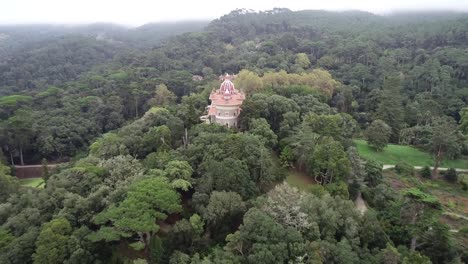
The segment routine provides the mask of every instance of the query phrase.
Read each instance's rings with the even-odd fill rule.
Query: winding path
[[[45,165],[38,164],[40,165],[15,165],[13,166],[17,169],[32,168],[41,168]],[[47,167],[53,168],[57,166],[59,164],[48,164]]]
[[[395,165],[383,165],[383,170],[392,169],[390,168],[395,168]],[[468,169],[462,169],[456,168],[454,169],[458,172],[468,172]],[[439,167],[438,170],[441,171],[445,171],[449,169],[450,168]],[[414,170],[415,169],[419,170],[423,168],[425,166],[414,166]],[[430,167],[430,168],[432,171],[434,167]]]

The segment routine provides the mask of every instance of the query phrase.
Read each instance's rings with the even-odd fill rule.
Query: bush
[[[414,168],[413,166],[406,163],[400,163],[395,166],[395,170],[398,174],[409,175],[407,176],[412,176],[414,172]]]
[[[345,183],[341,181],[341,182],[329,184],[325,185],[325,189],[333,196],[339,196],[345,199],[349,199],[349,194],[348,187]]]
[[[307,189],[310,193],[318,197],[321,197],[327,193],[328,193],[322,185],[318,185],[314,184],[315,185],[310,185]]]
[[[456,170],[453,168],[451,168],[447,170],[444,174],[444,178],[449,182],[453,183],[457,182],[458,178]]]
[[[467,191],[468,189],[468,176],[464,175],[461,177],[460,178],[460,182],[462,189],[462,190]]]
[[[422,177],[429,179],[432,177],[432,173],[430,167],[428,166],[424,166],[421,170],[420,172]]]
[[[459,231],[459,233],[464,234],[468,234],[468,226],[463,226]]]

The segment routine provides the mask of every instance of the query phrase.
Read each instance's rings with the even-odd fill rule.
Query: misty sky
[[[75,23],[110,22],[135,26],[150,22],[202,19],[211,19],[219,17],[237,8],[244,8],[258,10],[267,10],[277,7],[285,7],[292,10],[313,9],[340,10],[363,10],[381,14],[402,10],[445,10],[468,11],[468,0],[228,0],[224,1],[206,0],[87,0],[0,0],[0,23]]]

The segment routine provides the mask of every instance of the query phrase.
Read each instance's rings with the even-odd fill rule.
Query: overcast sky
[[[110,22],[135,26],[150,22],[204,19],[210,19],[217,18],[237,8],[244,8],[256,10],[267,10],[277,7],[284,7],[292,10],[315,9],[338,10],[363,10],[381,14],[397,10],[445,10],[468,11],[468,0],[229,0],[223,1],[205,0],[81,0],[0,0],[0,24],[31,23],[75,23]]]

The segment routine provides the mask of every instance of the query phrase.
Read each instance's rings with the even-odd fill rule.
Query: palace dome
[[[233,94],[234,92],[235,87],[232,81],[231,80],[231,76],[227,74],[226,75],[224,78],[224,81],[221,83],[220,88],[220,92],[223,94]]]
[[[230,80],[226,80],[221,84],[220,89],[221,93],[227,93],[232,94],[234,91],[235,86],[234,85]]]

